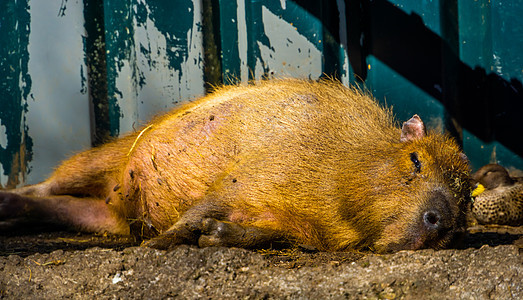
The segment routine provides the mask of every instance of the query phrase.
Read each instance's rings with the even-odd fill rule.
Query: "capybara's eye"
[[[418,154],[415,152],[411,153],[410,154],[410,158],[414,165],[416,169],[416,172],[421,172],[421,164],[418,158]]]

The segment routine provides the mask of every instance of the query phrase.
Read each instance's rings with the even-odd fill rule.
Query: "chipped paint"
[[[185,8],[184,13],[180,12],[177,18],[184,15],[178,22],[171,23],[166,20],[170,16],[169,9],[162,7],[150,7],[143,1],[148,17],[141,23],[135,23],[135,33],[137,61],[144,79],[144,83],[139,92],[139,107],[138,116],[141,121],[148,120],[160,112],[169,110],[176,103],[203,95],[203,59],[201,21],[201,9],[199,1],[182,3],[181,7]],[[183,31],[177,28],[184,22]],[[178,9],[179,3],[173,8]]]
[[[28,72],[32,78],[31,97],[27,102],[26,120],[28,129],[27,133],[32,139],[34,148],[33,159],[29,164],[31,171],[27,176],[26,183],[36,183],[46,178],[60,161],[77,151],[89,148],[91,143],[89,107],[89,99],[85,91],[85,71],[84,50],[82,37],[84,33],[83,20],[83,4],[78,2],[48,1],[32,1],[30,7],[31,21],[30,26],[31,32],[28,42],[28,50],[30,54],[28,65]]]
[[[237,0],[237,18],[238,42],[238,51],[240,62],[240,76],[241,82],[247,82],[249,78],[248,53],[247,28],[246,10],[245,5],[245,0]]]
[[[286,0],[280,0],[280,4],[282,9],[285,10],[286,8]]]
[[[185,1],[154,3],[139,0],[130,6],[125,14],[126,22],[126,31],[122,33],[126,38],[120,38],[120,23],[110,22],[108,26],[111,33],[108,43],[109,83],[110,99],[113,99],[114,111],[112,118],[114,123],[113,134],[117,134],[134,130],[160,112],[168,110],[180,101],[197,97],[204,94],[202,38],[200,1]]]
[[[3,151],[4,150],[7,148],[7,135],[6,128],[4,125],[0,125],[0,147]],[[0,188],[4,187],[6,184],[8,180],[8,176],[4,175],[4,170],[2,164],[0,164]]]
[[[343,84],[349,85],[352,79],[351,76],[353,76],[350,67],[348,53],[347,23],[345,11],[346,10],[345,1],[341,0],[336,0],[339,18],[339,36],[340,46],[339,44],[340,50],[340,55],[342,62],[341,73],[340,79]]]
[[[2,188],[12,188],[24,183],[25,175],[29,170],[27,163],[32,159],[32,139],[27,133],[28,129],[26,123],[27,101],[31,96],[32,78],[28,71],[29,53],[27,46],[30,30],[31,17],[28,3],[24,1],[19,2],[5,1],[0,3],[0,41],[0,97],[2,104],[0,108],[0,123],[2,132],[0,136],[0,183]]]
[[[120,132],[120,118],[122,117],[121,106],[126,105],[119,100],[124,99],[127,101],[134,101],[134,99],[124,98],[124,94],[122,91],[132,91],[132,79],[138,77],[133,73],[135,69],[129,64],[135,56],[132,52],[135,47],[131,47],[134,43],[134,28],[132,22],[132,9],[131,4],[127,1],[115,1],[104,2],[105,36],[107,75],[107,82],[109,126],[110,135],[114,136],[118,136]],[[118,76],[123,80],[126,75],[129,79],[129,84],[123,85],[117,85]],[[128,96],[133,94],[129,92],[125,95]],[[122,68],[125,68],[123,73]]]
[[[7,185],[8,180],[8,176],[4,175],[4,170],[2,164],[0,164],[0,189],[6,187]]]
[[[6,126],[0,124],[0,148],[5,149],[7,148],[7,133]]]
[[[138,119],[138,103],[136,87],[133,81],[130,81],[133,77],[135,65],[134,61],[123,60],[121,64],[119,71],[114,81],[115,87],[118,91],[117,98],[117,102],[119,110],[119,117],[118,132],[122,133],[131,131],[139,126],[137,123]],[[114,119],[117,116],[113,116]]]
[[[263,70],[269,70],[269,74],[278,77],[292,76],[299,77],[307,76],[314,79],[320,77],[322,73],[322,53],[314,44],[296,30],[294,26],[273,13],[266,7],[262,5],[262,16],[265,35],[268,37],[268,44],[260,40],[256,42],[260,51],[261,57],[257,58],[255,70],[256,77],[259,78],[263,75]]]
[[[42,180],[58,162],[72,152],[89,147],[90,130],[87,69],[81,39],[85,37],[83,10],[87,1],[48,0],[42,1],[0,1],[0,100],[0,186],[13,187]],[[103,126],[114,136],[130,130],[137,130],[142,123],[158,113],[167,110],[181,100],[196,97],[204,93],[201,15],[201,1],[181,0],[173,1],[114,0],[99,1],[105,15],[99,17],[98,22],[105,25],[107,60],[100,69],[107,65],[107,80],[108,116]],[[306,11],[320,6],[298,4],[294,1],[258,1],[234,0],[219,2],[219,29],[222,33],[221,53],[223,77],[226,82],[232,77],[244,80],[268,75],[318,78],[323,72],[338,71],[343,82],[348,84],[354,80],[347,57],[347,26],[345,1],[336,0],[334,12]],[[460,2],[460,58],[472,68],[478,66],[519,84],[523,77],[518,50],[522,44],[512,37],[521,33],[520,11],[523,5],[516,3],[510,6],[468,5]],[[368,56],[369,73],[367,84],[380,99],[386,96],[389,104],[394,103],[398,115],[410,114],[412,109],[427,111],[429,119],[442,114],[442,110],[431,106],[433,102],[374,57]],[[465,134],[465,149],[473,162],[486,162],[495,147],[499,163],[522,166],[522,159],[500,145],[491,146]],[[401,10],[420,16],[425,26],[439,34],[441,20],[437,2],[406,1]],[[339,32],[326,32],[326,27],[319,18],[332,16],[339,20]],[[339,51],[331,46],[338,40],[340,44]],[[331,45],[328,34],[338,35],[339,40],[331,38]],[[329,68],[324,67],[333,63],[339,64]],[[335,56],[322,57],[326,52]],[[474,47],[479,43],[486,47]]]

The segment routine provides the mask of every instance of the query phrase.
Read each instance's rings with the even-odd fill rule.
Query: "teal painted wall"
[[[57,164],[75,152],[87,149],[113,137],[136,129],[155,115],[171,108],[181,101],[193,99],[204,94],[201,16],[200,1],[111,1],[95,0],[75,1],[50,0],[46,1],[31,0],[19,1],[9,0],[0,2],[0,146],[0,187],[13,187],[38,182],[46,178]]]
[[[8,0],[0,2],[0,165],[0,187],[12,187],[43,180],[59,162],[71,154],[138,128],[155,115],[204,94],[212,85],[271,77],[301,77],[315,79],[325,75],[338,77],[346,84],[363,84],[382,102],[392,106],[400,122],[418,113],[431,129],[450,132],[460,140],[475,169],[488,162],[497,162],[505,166],[523,169],[523,123],[520,117],[523,113],[523,20],[523,4],[518,1],[396,0],[264,1],[242,0],[148,0],[20,1]]]
[[[523,142],[523,133],[521,129],[523,110],[523,98],[521,94],[523,78],[523,19],[523,1],[495,1],[483,0],[479,1],[459,1],[459,22],[460,59],[467,66],[479,72],[484,85],[490,85],[490,88],[475,87],[480,90],[476,95],[476,103],[485,107],[491,114],[478,116],[485,119],[486,126],[499,130],[493,133],[493,138],[486,141],[479,139],[467,129],[464,133],[464,148],[476,167],[494,161],[500,162],[501,164],[523,169],[521,146]],[[505,90],[519,92],[516,97],[506,94]],[[510,149],[516,147],[520,150],[515,152]],[[507,148],[507,140],[513,141]],[[520,146],[509,147],[516,143]],[[484,130],[489,131],[489,127]]]
[[[4,12],[0,16],[0,63],[0,172],[1,184],[12,186],[25,181],[25,175],[29,170],[27,164],[32,158],[32,141],[29,135],[25,119],[26,105],[32,85],[31,77],[28,73],[28,65],[29,55],[27,47],[30,30],[29,26],[30,16],[27,3],[15,3],[3,1],[0,5],[0,11]]]
[[[14,186],[29,182],[36,182],[47,176],[57,163],[72,152],[90,147],[90,131],[89,98],[86,79],[87,73],[84,57],[84,48],[82,36],[84,32],[83,19],[83,4],[67,3],[60,1],[2,1],[0,5],[0,82],[0,182],[2,186]]]

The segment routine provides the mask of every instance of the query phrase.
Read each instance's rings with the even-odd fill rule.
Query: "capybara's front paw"
[[[153,248],[163,250],[168,250],[173,248],[174,246],[182,244],[197,244],[198,239],[200,235],[201,230],[199,225],[193,226],[195,225],[191,222],[188,223],[180,222],[173,226],[168,230],[149,240],[143,242],[141,246]]]
[[[162,250],[166,250],[170,248],[172,244],[172,238],[168,238],[170,237],[165,235],[160,235],[158,236],[153,238],[142,242],[141,246],[144,247],[148,247],[157,249]]]
[[[227,222],[220,221],[213,218],[205,218],[202,222],[201,236],[199,237],[198,244],[200,247],[221,246],[236,246],[243,237],[245,233],[245,229],[242,226],[235,223]]]

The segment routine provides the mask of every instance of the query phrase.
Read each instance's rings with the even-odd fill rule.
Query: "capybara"
[[[474,173],[471,177],[485,190],[475,197],[472,209],[473,217],[481,224],[490,224],[519,226],[523,225],[523,177],[511,177],[508,172],[503,166],[496,164],[487,164]]]
[[[0,193],[0,218],[5,224],[21,218],[66,224],[79,230],[120,234],[137,234],[150,239],[144,244],[163,249],[181,243],[209,246],[263,247],[277,241],[307,245],[320,250],[369,249],[380,253],[405,249],[442,248],[464,231],[466,210],[471,192],[468,161],[455,142],[447,135],[426,132],[424,124],[416,114],[399,128],[390,110],[381,106],[366,93],[329,79],[314,81],[291,79],[261,81],[250,86],[227,86],[154,120],[141,130],[97,148],[77,154],[58,167],[48,180],[38,184]]]

